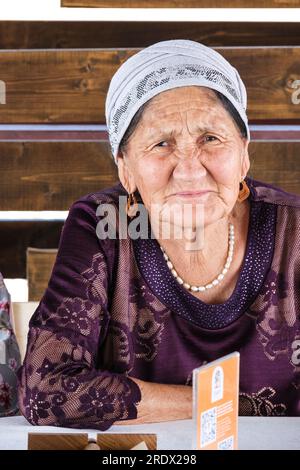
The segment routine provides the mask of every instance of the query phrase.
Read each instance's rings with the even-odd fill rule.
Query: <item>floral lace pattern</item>
[[[291,337],[295,334],[294,329],[294,325],[289,325],[285,322],[283,317],[279,317],[275,310],[269,307],[278,306],[279,300],[287,297],[287,284],[283,273],[277,273],[273,270],[271,270],[260,294],[261,300],[261,306],[257,320],[257,330],[266,355],[270,360],[274,360],[279,354],[287,354],[289,348],[291,343]]]
[[[76,284],[73,291],[80,289],[80,295],[72,297],[63,298],[56,309],[52,311],[49,307],[50,303],[48,297],[52,287],[51,280],[48,289],[30,323],[30,331],[25,364],[19,374],[20,383],[19,398],[21,411],[32,424],[80,427],[92,427],[102,430],[108,429],[114,421],[136,417],[136,403],[140,401],[140,392],[137,384],[124,374],[103,371],[97,367],[99,339],[109,320],[107,309],[107,272],[103,254],[98,252],[92,257],[91,266],[76,275]],[[60,273],[69,268],[70,262],[62,263],[64,257],[58,257],[53,273]]]
[[[276,392],[273,388],[269,387],[264,387],[256,393],[249,394],[245,393],[240,393],[239,398],[239,415],[264,416],[284,416],[286,413],[286,406],[282,403],[276,404],[271,401],[275,398]]]
[[[256,304],[248,311],[248,315],[252,315],[256,320],[256,328],[258,333],[258,337],[264,349],[264,353],[269,360],[274,361],[281,355],[286,356],[291,358],[291,364],[295,366],[292,360],[293,356],[293,347],[294,341],[300,340],[300,320],[288,310],[286,315],[279,312],[284,312],[284,308],[280,306],[281,301],[289,298],[288,285],[285,275],[281,272],[277,273],[273,270],[270,270],[269,274],[257,300]],[[300,368],[296,363],[295,372],[300,372]]]
[[[133,369],[137,359],[149,362],[153,361],[157,355],[159,346],[161,342],[165,323],[170,314],[170,310],[158,302],[154,295],[149,290],[141,278],[133,277],[129,287],[129,323],[122,322],[116,319],[110,319],[106,340],[106,344],[113,344],[113,348],[107,361],[106,366],[115,370],[122,371],[129,374]]]
[[[144,283],[140,278],[136,278],[131,285],[129,293],[129,300],[131,304],[134,304],[137,310],[142,313],[138,315],[133,329],[134,337],[136,338],[135,351],[136,357],[141,358],[147,361],[152,361],[157,354],[157,349],[161,341],[162,335],[164,328],[164,321],[170,314],[170,310],[163,306],[159,309],[154,305],[155,299],[154,295],[146,287]]]
[[[103,430],[107,429],[116,419],[128,419],[134,417],[135,411],[134,403],[140,400],[138,387],[128,378],[119,374],[112,374],[95,369],[93,353],[80,345],[76,347],[67,338],[61,335],[54,335],[46,330],[32,329],[30,340],[31,350],[31,362],[27,369],[28,375],[22,377],[22,381],[27,380],[26,393],[22,400],[21,409],[24,415],[32,424],[47,425],[92,427]]]
[[[0,382],[0,406],[4,408],[5,410],[9,410],[9,409],[11,405],[11,393],[12,395],[11,388],[12,388],[7,382],[3,381],[2,377],[0,374],[0,379],[2,382],[3,383]]]

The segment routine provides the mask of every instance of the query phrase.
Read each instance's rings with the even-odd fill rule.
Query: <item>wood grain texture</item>
[[[28,433],[28,450],[83,450],[88,444],[88,434],[84,433]],[[97,442],[101,450],[129,450],[134,446],[143,441],[145,442],[149,450],[157,450],[157,438],[156,434],[147,434],[141,433],[137,434],[129,433],[116,433],[112,434],[106,433],[101,434],[97,434]]]
[[[2,183],[0,187],[1,210],[68,210],[73,202],[81,196],[110,186],[118,181],[116,165],[110,156],[110,152],[108,142],[27,142],[23,143],[5,142],[0,142],[0,170],[2,174]]]
[[[121,64],[138,50],[134,49],[97,50],[0,51],[1,66],[0,79],[6,83],[7,94],[6,98],[7,104],[0,106],[0,123],[105,123],[105,99],[111,77]],[[295,92],[293,85],[300,77],[300,47],[247,48],[218,48],[217,50],[237,68],[247,88],[249,105],[248,115],[251,122],[272,122],[280,119],[300,121],[300,105],[293,104],[292,97]]]
[[[26,251],[29,246],[40,248],[57,248],[59,243],[63,222],[45,221],[8,222],[0,221],[0,242],[1,246],[0,255],[0,271],[4,278],[26,278]]]
[[[157,438],[156,434],[142,434],[144,433],[134,434],[128,433],[126,434],[105,433],[101,434],[97,434],[97,442],[101,450],[129,450],[144,440],[149,450],[153,450],[157,449]]]
[[[28,291],[28,301],[40,301],[47,287],[57,255],[57,249],[40,249],[28,247],[27,252],[27,269]]]
[[[146,47],[156,42],[171,39],[185,38],[200,42],[212,47],[237,46],[300,46],[299,23],[280,23],[276,22],[260,23],[255,22],[213,21],[109,21],[0,21],[0,49],[76,49],[97,48]]]
[[[0,49],[60,49],[69,48],[73,49],[86,48],[131,48],[146,47],[158,41],[181,38],[185,38],[199,42],[211,47],[246,46],[295,46],[300,45],[299,23],[293,22],[289,23],[271,22],[266,23],[248,22],[200,22],[134,21],[92,22],[68,21],[0,21]]]
[[[90,7],[113,8],[294,8],[299,7],[300,4],[299,0],[61,0],[61,7],[81,7],[85,8]]]
[[[249,153],[251,165],[249,175],[258,180],[272,184],[288,192],[300,195],[300,142],[255,142],[250,145]]]
[[[65,433],[55,433],[51,434],[45,433],[28,433],[28,450],[83,450],[88,443],[88,434],[72,433],[69,434]]]

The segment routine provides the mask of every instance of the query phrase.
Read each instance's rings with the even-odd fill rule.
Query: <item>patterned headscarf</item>
[[[238,112],[245,125],[248,139],[250,140],[250,134],[246,112],[247,104],[247,96],[245,87],[237,70],[221,55],[213,49],[197,42],[189,40],[170,40],[159,42],[140,51],[124,62],[112,77],[106,99],[106,121],[109,132],[109,137],[113,156],[116,161],[119,145],[133,117],[140,107],[156,95],[164,91],[179,87],[196,85],[210,88],[220,92],[228,98]]]

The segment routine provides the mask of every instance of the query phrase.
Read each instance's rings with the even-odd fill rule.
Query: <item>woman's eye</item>
[[[203,138],[208,142],[212,142],[216,140],[218,140],[217,137],[210,135],[208,135]]]
[[[163,147],[164,145],[162,144],[167,144],[167,142],[166,141],[162,141],[155,145],[157,147]]]

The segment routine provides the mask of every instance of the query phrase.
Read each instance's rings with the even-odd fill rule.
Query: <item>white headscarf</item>
[[[246,112],[247,104],[247,96],[245,87],[238,72],[226,59],[213,49],[197,42],[189,40],[169,40],[156,43],[140,51],[131,57],[121,65],[112,78],[106,98],[106,121],[109,132],[109,137],[113,156],[116,161],[119,145],[134,115],[142,105],[161,92],[178,87],[195,85],[207,87],[218,91],[227,97],[236,109],[245,125],[248,139],[250,140],[250,134]]]

